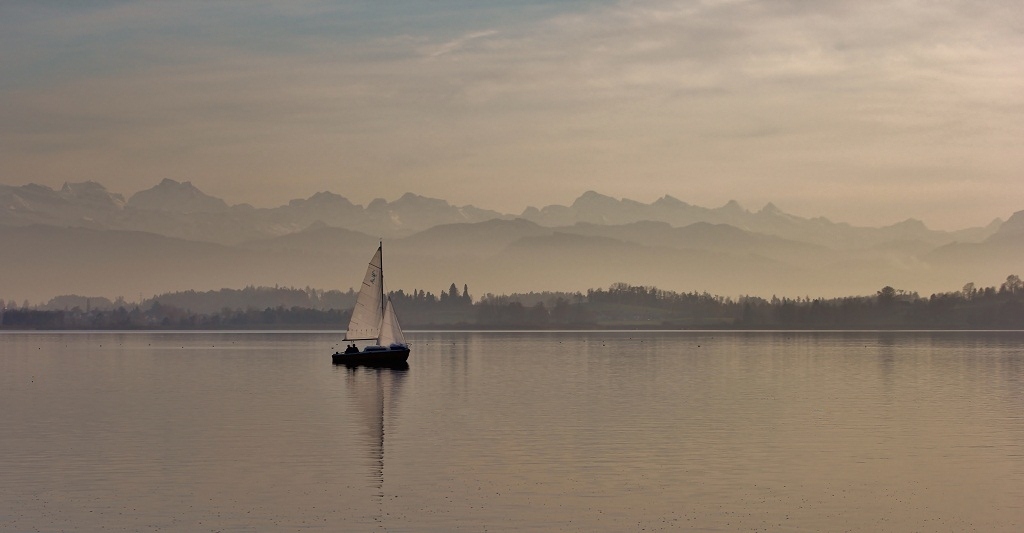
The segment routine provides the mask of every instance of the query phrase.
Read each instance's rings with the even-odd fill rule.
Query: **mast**
[[[384,278],[383,260],[382,245],[382,238],[379,242],[379,250],[381,254],[380,279],[381,305],[381,319],[383,319],[385,312],[385,307],[386,299],[385,301]]]

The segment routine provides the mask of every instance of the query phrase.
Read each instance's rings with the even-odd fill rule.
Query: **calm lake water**
[[[5,531],[720,531],[1024,531],[1024,333],[899,332],[817,333],[706,332],[410,333],[413,350],[408,370],[349,369],[329,363],[340,336],[326,333],[6,333],[0,334],[0,530]]]

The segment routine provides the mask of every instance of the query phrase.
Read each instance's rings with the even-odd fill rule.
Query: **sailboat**
[[[382,263],[382,242],[369,264],[355,304],[344,340],[350,343],[344,352],[337,352],[332,355],[332,362],[336,364],[378,366],[390,366],[405,365],[410,353],[410,348],[406,341],[393,307],[390,297],[385,294]],[[374,342],[360,350],[355,343],[368,340]]]

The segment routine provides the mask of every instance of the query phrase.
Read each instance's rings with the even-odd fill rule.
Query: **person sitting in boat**
[[[360,351],[359,350],[355,343],[351,343],[346,349],[344,353],[348,354],[353,353],[357,353]]]

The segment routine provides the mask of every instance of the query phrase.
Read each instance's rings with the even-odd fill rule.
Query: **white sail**
[[[382,323],[383,301],[381,262],[381,250],[379,247],[369,264],[353,310],[346,334],[345,340],[368,340],[377,339],[380,334],[380,328]]]
[[[394,343],[401,344],[406,344],[405,338],[392,305],[390,298],[388,298],[381,323],[380,332],[378,340],[378,344],[382,346],[388,346]]]

